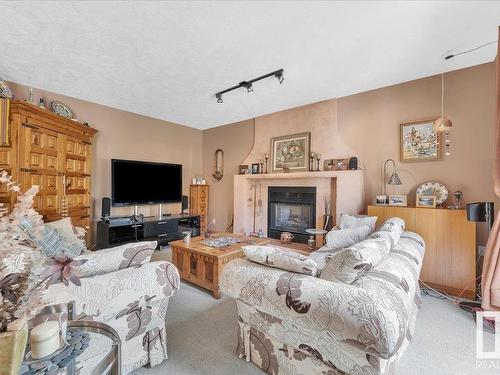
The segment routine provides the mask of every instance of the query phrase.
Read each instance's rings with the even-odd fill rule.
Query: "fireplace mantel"
[[[234,220],[233,231],[248,233],[254,231],[254,189],[256,193],[256,203],[262,199],[262,211],[256,208],[255,223],[255,231],[261,229],[267,234],[267,198],[269,186],[316,186],[316,228],[322,228],[325,205],[325,198],[331,201],[331,209],[330,213],[334,218],[334,224],[341,213],[352,214],[359,214],[363,207],[363,170],[349,170],[344,171],[295,172],[285,173],[256,174],[234,175]]]
[[[313,178],[311,179],[320,178],[349,178],[353,176],[361,176],[362,179],[363,171],[361,170],[347,170],[345,171],[329,171],[309,172],[311,171],[303,172],[277,173],[259,174],[252,174],[234,175],[235,181],[238,179],[255,180],[282,179],[302,179]]]

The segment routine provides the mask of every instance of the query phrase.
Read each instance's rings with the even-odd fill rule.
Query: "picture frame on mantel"
[[[309,170],[309,160],[311,137],[311,132],[305,132],[290,135],[275,137],[271,138],[271,172],[276,173],[288,171],[292,172],[307,171]]]
[[[433,124],[436,119],[435,118],[421,121],[410,122],[400,124],[400,162],[416,162],[441,160],[442,156],[442,138],[440,133],[434,130]]]

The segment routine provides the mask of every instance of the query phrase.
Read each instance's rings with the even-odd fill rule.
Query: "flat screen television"
[[[151,162],[111,159],[112,183],[112,206],[142,205],[153,204],[182,202],[182,165]]]

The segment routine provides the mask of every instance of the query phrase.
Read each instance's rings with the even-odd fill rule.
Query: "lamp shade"
[[[433,126],[434,130],[438,132],[442,132],[448,130],[452,128],[452,122],[446,117],[441,117],[434,121]]]
[[[395,172],[393,172],[390,178],[387,183],[389,185],[402,185],[401,179],[400,179],[399,175]]]

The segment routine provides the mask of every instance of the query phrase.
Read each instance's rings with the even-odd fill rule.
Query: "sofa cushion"
[[[398,242],[402,232],[404,231],[404,221],[399,218],[390,218],[375,232],[371,234],[368,238],[349,247],[345,248],[327,256],[325,260],[325,265],[321,272],[321,278],[332,281],[338,280],[350,284],[383,261],[385,258]]]
[[[45,256],[50,257],[63,257],[74,258],[86,250],[85,246],[81,243],[73,242],[67,240],[60,234],[58,230],[53,227],[46,225],[45,224],[40,232],[36,232],[36,231],[31,217],[24,217],[19,221],[19,226],[27,233],[31,240],[37,244]]]
[[[344,248],[352,245],[365,239],[372,231],[369,225],[361,225],[361,226],[343,229],[335,229],[328,232],[326,236],[326,247],[330,249],[335,249]]]
[[[317,265],[315,261],[305,256],[289,250],[273,246],[244,246],[243,249],[245,256],[251,261],[276,268],[312,276],[316,276],[318,272]]]
[[[85,247],[85,243],[82,239],[78,237],[78,233],[76,229],[72,224],[71,217],[66,217],[68,218],[64,218],[50,222],[44,224],[57,230],[60,235],[67,241],[71,243],[76,243],[81,245]]]
[[[368,225],[372,232],[375,228],[376,223],[377,219],[377,216],[355,215],[341,214],[340,220],[338,225],[340,229],[344,229],[353,228],[361,226]]]

